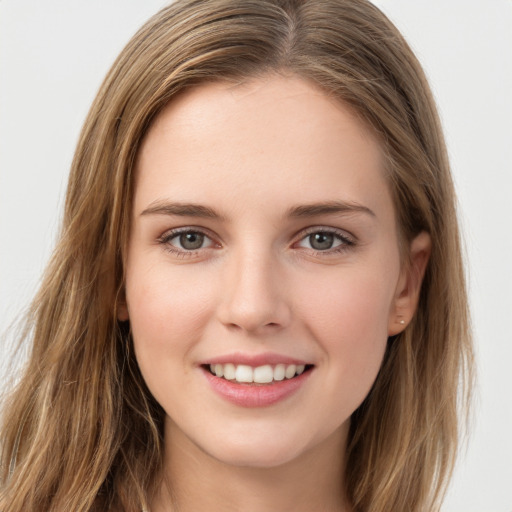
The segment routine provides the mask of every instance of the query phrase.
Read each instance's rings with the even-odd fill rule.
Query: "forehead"
[[[136,209],[145,207],[150,202],[165,197],[196,202],[225,200],[227,204],[237,199],[254,206],[269,202],[280,202],[284,208],[303,199],[307,202],[344,199],[359,202],[390,203],[380,143],[370,129],[345,105],[331,98],[316,85],[296,77],[269,76],[236,86],[220,82],[204,84],[187,91],[171,102],[154,121],[140,148],[137,163]]]

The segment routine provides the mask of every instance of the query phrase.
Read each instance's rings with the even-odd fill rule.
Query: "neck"
[[[270,510],[305,512],[320,510],[327,512],[347,512],[351,510],[347,503],[344,491],[344,454],[346,445],[347,429],[337,431],[319,445],[291,461],[276,467],[244,467],[227,464],[212,457],[198,447],[178,429],[166,427],[166,449],[163,484],[152,505],[151,512],[189,512],[201,510],[231,512],[243,510],[247,512],[266,512]]]

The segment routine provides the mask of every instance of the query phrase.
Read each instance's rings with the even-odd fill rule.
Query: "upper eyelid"
[[[300,241],[305,237],[311,234],[316,233],[321,233],[321,232],[334,234],[349,240],[354,243],[358,241],[357,237],[350,232],[344,229],[327,226],[317,225],[319,226],[313,226],[303,229],[297,233],[294,237],[294,241]]]
[[[171,239],[183,233],[191,232],[192,233],[199,233],[209,238],[213,241],[217,240],[219,238],[209,230],[205,228],[194,226],[184,226],[166,230],[156,239],[160,241]]]

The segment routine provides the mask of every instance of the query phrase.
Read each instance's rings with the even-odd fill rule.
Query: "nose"
[[[277,262],[271,254],[253,253],[234,255],[226,265],[224,276],[225,285],[221,291],[222,297],[218,310],[218,317],[221,323],[230,328],[252,333],[263,333],[280,330],[288,326],[291,319],[291,308],[288,300],[287,289],[283,279],[283,274]]]

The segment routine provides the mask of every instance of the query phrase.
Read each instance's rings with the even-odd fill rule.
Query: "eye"
[[[160,243],[166,246],[166,248],[172,252],[191,252],[214,246],[213,240],[204,233],[197,230],[187,229],[185,230],[176,230],[169,232],[159,239]]]
[[[332,250],[342,250],[355,244],[355,241],[347,235],[335,231],[323,230],[318,229],[310,232],[306,236],[299,241],[297,245],[300,247],[315,250],[313,251],[326,252]]]
[[[174,240],[182,249],[189,250],[196,250],[202,248],[207,238],[204,234],[197,232],[188,232],[177,235],[170,240],[171,244]]]

